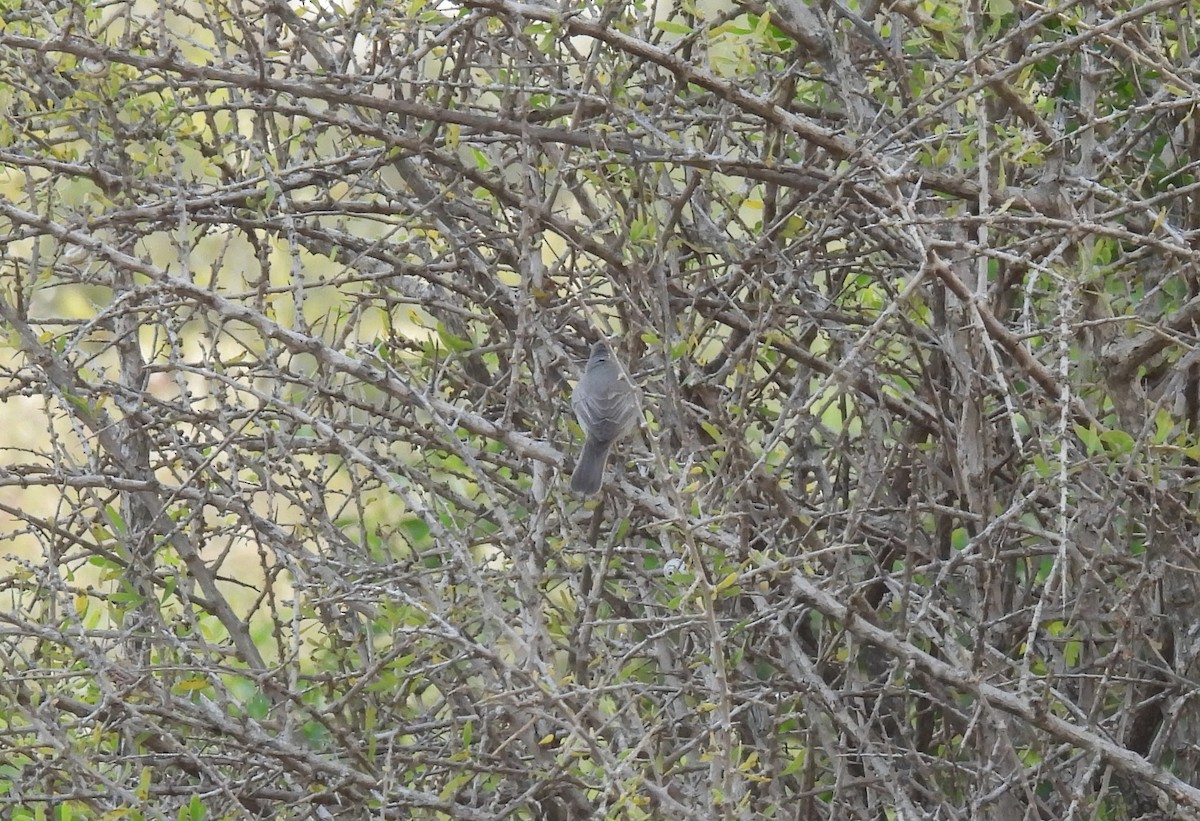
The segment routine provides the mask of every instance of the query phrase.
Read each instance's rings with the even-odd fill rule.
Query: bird
[[[632,384],[606,341],[601,340],[593,345],[583,375],[575,386],[571,400],[573,409],[585,436],[584,446],[571,477],[570,486],[573,492],[587,497],[600,491],[609,452],[613,444],[628,434],[635,426],[638,414],[637,400]]]

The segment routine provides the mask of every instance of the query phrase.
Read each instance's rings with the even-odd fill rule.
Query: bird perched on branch
[[[600,489],[609,452],[614,443],[629,433],[635,426],[638,413],[637,399],[629,378],[604,340],[593,345],[584,373],[575,388],[572,397],[572,406],[586,438],[583,449],[571,478],[570,486],[573,492],[583,495],[594,495]]]

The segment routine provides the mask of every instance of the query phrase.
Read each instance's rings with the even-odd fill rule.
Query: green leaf
[[[1108,452],[1115,454],[1124,454],[1131,453],[1134,449],[1136,444],[1134,438],[1126,432],[1121,430],[1114,429],[1103,432],[1099,437],[1105,445]]]
[[[127,524],[119,512],[111,505],[106,505],[105,510],[106,517],[114,527],[118,533],[128,533],[128,528]]]
[[[405,533],[407,540],[415,546],[423,545],[429,540],[430,530],[429,526],[422,518],[412,517],[402,521],[399,526]]]
[[[437,330],[438,336],[442,343],[448,349],[454,352],[462,352],[474,349],[476,345],[471,341],[458,336],[448,331],[442,323],[438,323]]]
[[[136,592],[128,591],[118,591],[109,595],[109,602],[123,609],[139,605],[144,601],[144,597]]]
[[[177,817],[182,821],[204,821],[207,817],[207,810],[199,796],[200,795],[192,795],[191,799],[186,807],[181,807]]]
[[[655,27],[664,32],[682,35],[689,35],[693,32],[692,28],[680,22],[663,20],[655,22]]]
[[[1091,427],[1085,429],[1083,426],[1076,424],[1073,429],[1085,448],[1088,456],[1096,455],[1102,452],[1103,446],[1098,431]]]
[[[261,721],[267,718],[269,714],[271,706],[271,700],[264,694],[260,692],[251,697],[244,705],[247,715],[254,720]]]
[[[177,694],[184,695],[200,691],[209,687],[209,683],[206,677],[190,677],[180,681],[171,689]]]

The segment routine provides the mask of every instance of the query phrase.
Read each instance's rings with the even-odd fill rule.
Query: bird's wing
[[[601,441],[608,441],[618,438],[627,432],[634,420],[637,412],[637,407],[633,391],[627,380],[623,376],[614,382],[610,389],[597,395],[587,391],[576,391],[572,398],[572,405],[581,425],[587,433]]]

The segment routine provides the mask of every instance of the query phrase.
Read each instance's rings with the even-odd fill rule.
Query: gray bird
[[[572,397],[572,406],[586,437],[584,447],[571,478],[570,487],[576,494],[589,495],[597,493],[600,489],[609,452],[613,444],[631,431],[637,422],[638,410],[636,398],[632,385],[606,342],[600,341],[593,346],[583,375],[576,385]]]

